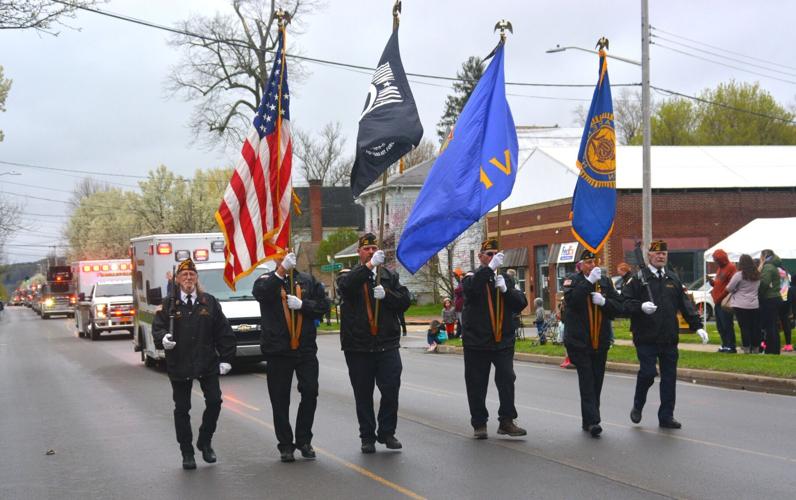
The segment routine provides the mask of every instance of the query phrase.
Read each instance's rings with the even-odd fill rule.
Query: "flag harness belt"
[[[290,337],[290,345],[292,350],[298,350],[303,320],[303,314],[298,310],[295,324],[291,319],[291,315],[287,303],[287,293],[283,287],[281,290],[281,296],[284,314]],[[301,285],[296,284],[296,297],[300,300],[302,297]]]
[[[370,294],[368,288],[367,283],[363,283],[363,289],[365,300],[365,304],[367,312],[369,325],[370,327],[370,332],[372,336],[377,336],[378,327],[376,323],[372,309],[370,298]]]
[[[485,287],[488,302],[488,306],[490,317],[493,333],[496,343],[500,343],[502,339],[502,328],[505,308],[504,301],[498,303],[497,322],[495,316],[495,312],[493,304],[492,295],[490,292],[488,282]]]

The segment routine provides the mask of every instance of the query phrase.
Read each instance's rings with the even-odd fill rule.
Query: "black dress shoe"
[[[299,450],[303,458],[308,459],[315,459],[316,455],[315,451],[309,442],[298,447]]]
[[[473,437],[476,439],[480,439],[479,440],[488,438],[488,434],[487,427],[486,425],[481,425],[481,426],[474,428],[474,430]]]
[[[375,448],[375,443],[372,441],[367,441],[363,440],[361,444],[361,452],[365,454],[371,454],[375,453],[376,449]]]
[[[202,445],[197,444],[197,448],[201,451],[203,460],[207,463],[214,463],[217,461],[217,457],[215,453],[210,444]]]
[[[599,437],[602,431],[602,427],[598,424],[593,424],[588,427],[589,432],[592,437],[597,438]]]
[[[680,429],[683,425],[678,421],[672,418],[673,419],[661,421],[659,423],[659,427],[663,428],[674,429]]]
[[[182,453],[182,465],[183,469],[188,470],[192,470],[197,468],[197,467],[193,453]]]
[[[631,411],[630,414],[630,418],[632,422],[637,424],[641,422],[642,414],[641,410],[634,407]]]
[[[289,449],[287,450],[282,450],[280,453],[280,458],[281,462],[289,463],[295,461],[294,453],[294,449]]]
[[[378,439],[378,441],[386,446],[386,448],[395,450],[398,449],[402,449],[402,445],[400,441],[396,439],[394,435],[390,435],[383,438]]]

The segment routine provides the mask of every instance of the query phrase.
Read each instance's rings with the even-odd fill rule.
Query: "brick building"
[[[670,265],[686,283],[702,276],[704,251],[755,218],[796,216],[796,146],[657,146],[652,148],[652,210],[653,237],[668,240]],[[531,301],[539,295],[543,298],[548,309],[553,305],[563,277],[574,270],[574,263],[581,250],[571,233],[569,217],[571,198],[578,172],[575,163],[578,147],[538,147],[519,169],[513,193],[503,204],[501,223],[502,246],[506,249],[520,250],[527,255],[525,266],[517,265],[523,286]],[[617,150],[617,209],[613,233],[602,254],[603,266],[615,274],[618,262],[631,261],[635,241],[641,240],[641,146],[619,146]],[[494,211],[489,214],[487,223],[490,235],[497,234],[497,217]]]

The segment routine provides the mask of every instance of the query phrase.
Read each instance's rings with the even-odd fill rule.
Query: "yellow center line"
[[[350,462],[322,448],[315,446],[314,448],[317,452],[327,457],[349,469],[367,478],[377,482],[403,495],[416,500],[425,500],[425,498],[409,489],[399,485],[365,468]],[[228,410],[242,417],[250,420],[273,431],[275,427],[270,423],[233,407]]]
[[[223,395],[223,399],[231,401],[244,407],[255,411],[261,411],[260,408],[250,405],[238,399],[228,395]]]

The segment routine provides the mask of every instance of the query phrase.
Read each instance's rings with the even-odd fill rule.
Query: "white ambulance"
[[[152,366],[165,359],[164,351],[155,348],[152,332],[152,322],[155,314],[169,290],[167,273],[173,273],[179,262],[189,257],[193,259],[197,267],[199,288],[217,298],[237,338],[236,361],[258,362],[263,360],[260,348],[260,313],[259,304],[252,295],[253,282],[262,274],[274,268],[274,263],[267,263],[237,283],[236,291],[231,290],[223,280],[224,258],[224,241],[222,233],[194,233],[190,234],[162,234],[131,238],[131,253],[133,265],[133,291],[135,315],[134,350],[141,353],[141,358],[146,366]]]
[[[101,280],[116,280],[130,277],[132,266],[130,259],[105,259],[103,260],[86,260],[74,262],[71,265],[74,287],[77,298],[74,314],[76,328],[80,337],[90,336],[90,320],[92,316],[92,292],[95,284]]]

